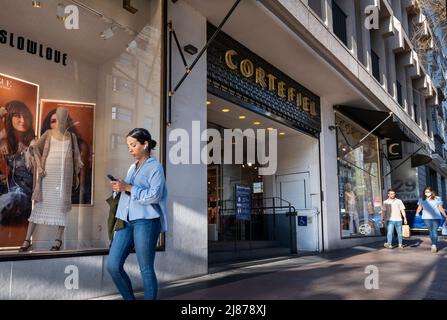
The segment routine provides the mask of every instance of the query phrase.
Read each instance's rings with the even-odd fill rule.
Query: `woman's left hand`
[[[115,192],[122,192],[126,191],[130,192],[131,190],[131,185],[125,183],[121,180],[116,180],[118,181],[111,181],[112,189]]]

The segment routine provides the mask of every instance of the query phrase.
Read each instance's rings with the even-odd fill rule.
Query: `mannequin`
[[[77,187],[79,184],[79,174],[82,163],[76,135],[68,131],[68,110],[62,107],[58,107],[56,113],[57,127],[48,130],[31,146],[34,154],[35,166],[37,170],[37,180],[34,186],[32,199],[36,202],[30,216],[28,230],[25,241],[19,251],[29,251],[32,245],[30,238],[35,230],[36,224],[42,224],[58,226],[58,236],[50,250],[55,251],[59,250],[62,245],[62,237],[66,223],[66,215],[71,209],[71,195],[73,186]]]

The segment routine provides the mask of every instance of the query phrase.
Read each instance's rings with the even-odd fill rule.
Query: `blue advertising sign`
[[[236,184],[235,189],[235,203],[236,219],[241,220],[251,220],[251,188],[247,186]]]

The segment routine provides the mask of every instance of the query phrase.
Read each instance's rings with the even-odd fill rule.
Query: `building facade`
[[[427,38],[433,37],[419,7],[411,0],[260,0],[229,0],[131,1],[138,12],[133,13],[117,3],[107,5],[85,0],[69,2],[80,8],[80,31],[66,31],[54,16],[59,2],[48,0],[41,9],[19,2],[1,13],[5,27],[0,31],[2,107],[12,100],[23,99],[31,110],[33,129],[37,137],[42,133],[44,120],[52,109],[66,106],[89,149],[83,162],[91,164],[83,185],[85,190],[72,197],[73,209],[69,212],[62,252],[47,252],[56,230],[44,226],[33,236],[34,252],[16,253],[26,233],[27,222],[23,218],[17,225],[2,220],[0,232],[0,299],[86,299],[117,292],[104,268],[109,242],[107,231],[108,206],[105,200],[111,195],[106,175],[123,176],[132,160],[127,155],[125,136],[133,127],[147,127],[160,144],[154,155],[164,164],[169,192],[169,231],[160,237],[156,263],[160,283],[208,273],[208,267],[242,260],[335,250],[383,240],[380,230],[380,209],[388,188],[394,188],[412,211],[424,185],[433,185],[444,198],[446,192],[445,133],[444,123],[446,115],[441,96],[420,61],[410,40],[417,27],[423,29]],[[67,266],[77,266],[80,281],[78,290],[68,290],[65,285]],[[135,256],[131,255],[127,266],[136,289],[142,288]],[[248,148],[236,153],[239,145],[250,146],[264,157],[251,159]],[[6,196],[10,193],[7,161],[2,170]],[[227,161],[203,162],[201,156],[224,159],[228,147],[233,151]],[[11,11],[29,17],[27,25],[16,24]],[[38,19],[50,20],[46,30],[35,29]],[[27,40],[37,43],[35,53],[25,50]],[[14,99],[10,86],[22,85]],[[263,172],[271,164],[275,170]],[[229,142],[226,146],[224,141],[229,131]]]

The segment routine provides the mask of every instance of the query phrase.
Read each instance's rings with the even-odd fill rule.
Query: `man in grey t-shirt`
[[[407,222],[405,210],[405,206],[401,200],[396,198],[396,194],[394,190],[390,189],[388,191],[388,198],[383,203],[381,215],[382,215],[382,221],[386,221],[387,229],[387,242],[383,245],[387,248],[392,248],[392,241],[394,228],[396,231],[398,236],[398,240],[399,248],[403,248],[402,231],[402,215],[404,219],[404,224],[407,224]]]

